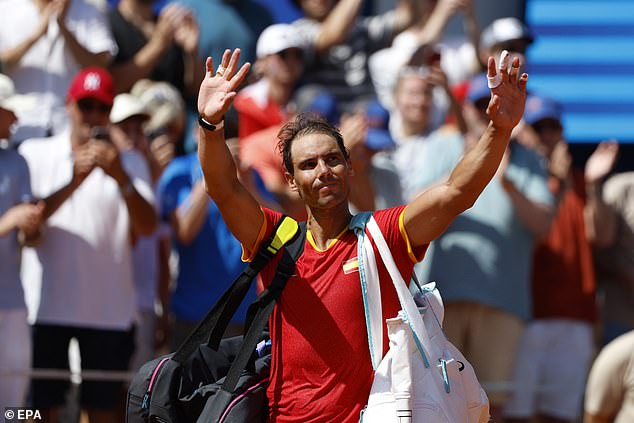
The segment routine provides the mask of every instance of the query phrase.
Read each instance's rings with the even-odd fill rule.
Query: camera
[[[159,137],[167,134],[168,133],[167,128],[163,127],[161,127],[146,132],[146,136],[151,144],[154,141]]]
[[[90,131],[91,138],[108,142],[110,142],[110,134],[108,128],[100,126],[95,127],[91,128],[91,133]]]

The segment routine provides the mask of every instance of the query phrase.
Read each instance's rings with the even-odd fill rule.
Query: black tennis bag
[[[219,423],[236,423],[265,422],[268,414],[266,394],[271,361],[270,340],[265,330],[268,319],[288,279],[293,274],[295,262],[302,252],[305,240],[305,223],[299,224],[284,215],[277,224],[272,236],[260,249],[254,260],[243,271],[176,352],[153,360],[143,365],[132,380],[128,393],[126,423],[188,423],[192,422]],[[240,304],[246,295],[255,276],[281,249],[282,257],[272,282],[249,307],[244,336],[221,339],[225,330]]]

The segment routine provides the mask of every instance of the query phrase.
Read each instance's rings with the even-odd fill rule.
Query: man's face
[[[77,140],[83,143],[90,138],[90,129],[97,126],[108,126],[109,122],[109,115],[111,106],[92,98],[86,98],[75,101],[68,102],[67,109],[71,123],[72,129],[77,136]]]
[[[473,106],[475,110],[477,118],[482,124],[488,124],[489,118],[486,112],[490,102],[490,98],[481,98],[474,102]]]
[[[0,107],[0,139],[9,139],[11,135],[11,127],[17,122],[17,118],[14,112]]]
[[[396,106],[401,114],[404,121],[419,126],[427,127],[428,122],[431,109],[433,102],[433,86],[426,78],[419,75],[406,75],[402,77],[397,89],[395,99]]]
[[[519,57],[520,61],[520,66],[525,67],[527,62],[526,57],[526,52],[530,44],[528,40],[522,39],[518,39],[514,40],[510,40],[496,45],[492,47],[491,55],[498,61],[503,50],[507,50],[513,56]]]
[[[291,153],[294,175],[287,174],[287,178],[293,191],[297,192],[307,205],[313,209],[325,209],[334,207],[346,202],[349,192],[349,178],[352,174],[350,163],[345,158],[335,139],[326,134],[314,133],[304,135],[294,139],[291,148]]]
[[[275,80],[282,84],[289,85],[295,84],[302,74],[304,67],[303,51],[298,48],[288,48],[277,53],[270,55],[264,59],[265,61],[264,71],[266,76],[271,79]]]
[[[335,3],[338,0],[300,0],[300,6],[305,15],[320,22],[324,20],[328,15],[333,8]]]
[[[147,138],[144,132],[144,124],[147,119],[145,116],[137,115],[128,118],[112,126],[112,130],[116,135],[114,133],[112,138],[119,150],[124,151],[133,149],[142,150],[147,144]]]
[[[559,120],[551,118],[546,118],[535,122],[532,126],[539,138],[540,142],[544,148],[547,155],[549,156],[557,144],[562,140],[563,134],[563,128]]]

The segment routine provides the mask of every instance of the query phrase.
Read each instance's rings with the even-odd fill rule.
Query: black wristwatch
[[[198,118],[198,124],[203,128],[209,131],[215,131],[223,128],[224,126],[224,118],[217,124],[215,125],[209,122],[201,115],[199,115]]]

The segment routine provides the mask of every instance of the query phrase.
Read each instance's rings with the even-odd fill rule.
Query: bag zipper
[[[252,391],[256,389],[260,386],[268,382],[268,378],[266,378],[253,385],[246,390],[241,394],[232,400],[230,404],[229,404],[220,418],[218,423],[223,423],[228,414],[234,405],[249,394]]]
[[[440,367],[444,384],[444,386],[446,393],[450,393],[451,392],[449,379],[447,370],[447,366],[446,366],[449,361],[446,360],[442,358],[438,359],[439,364],[436,366]]]
[[[160,361],[156,367],[153,372],[149,383],[148,388],[143,398],[142,404],[141,406],[143,410],[149,410],[149,400],[151,396],[153,386],[156,378],[159,372],[163,365],[170,357],[165,357]]]

